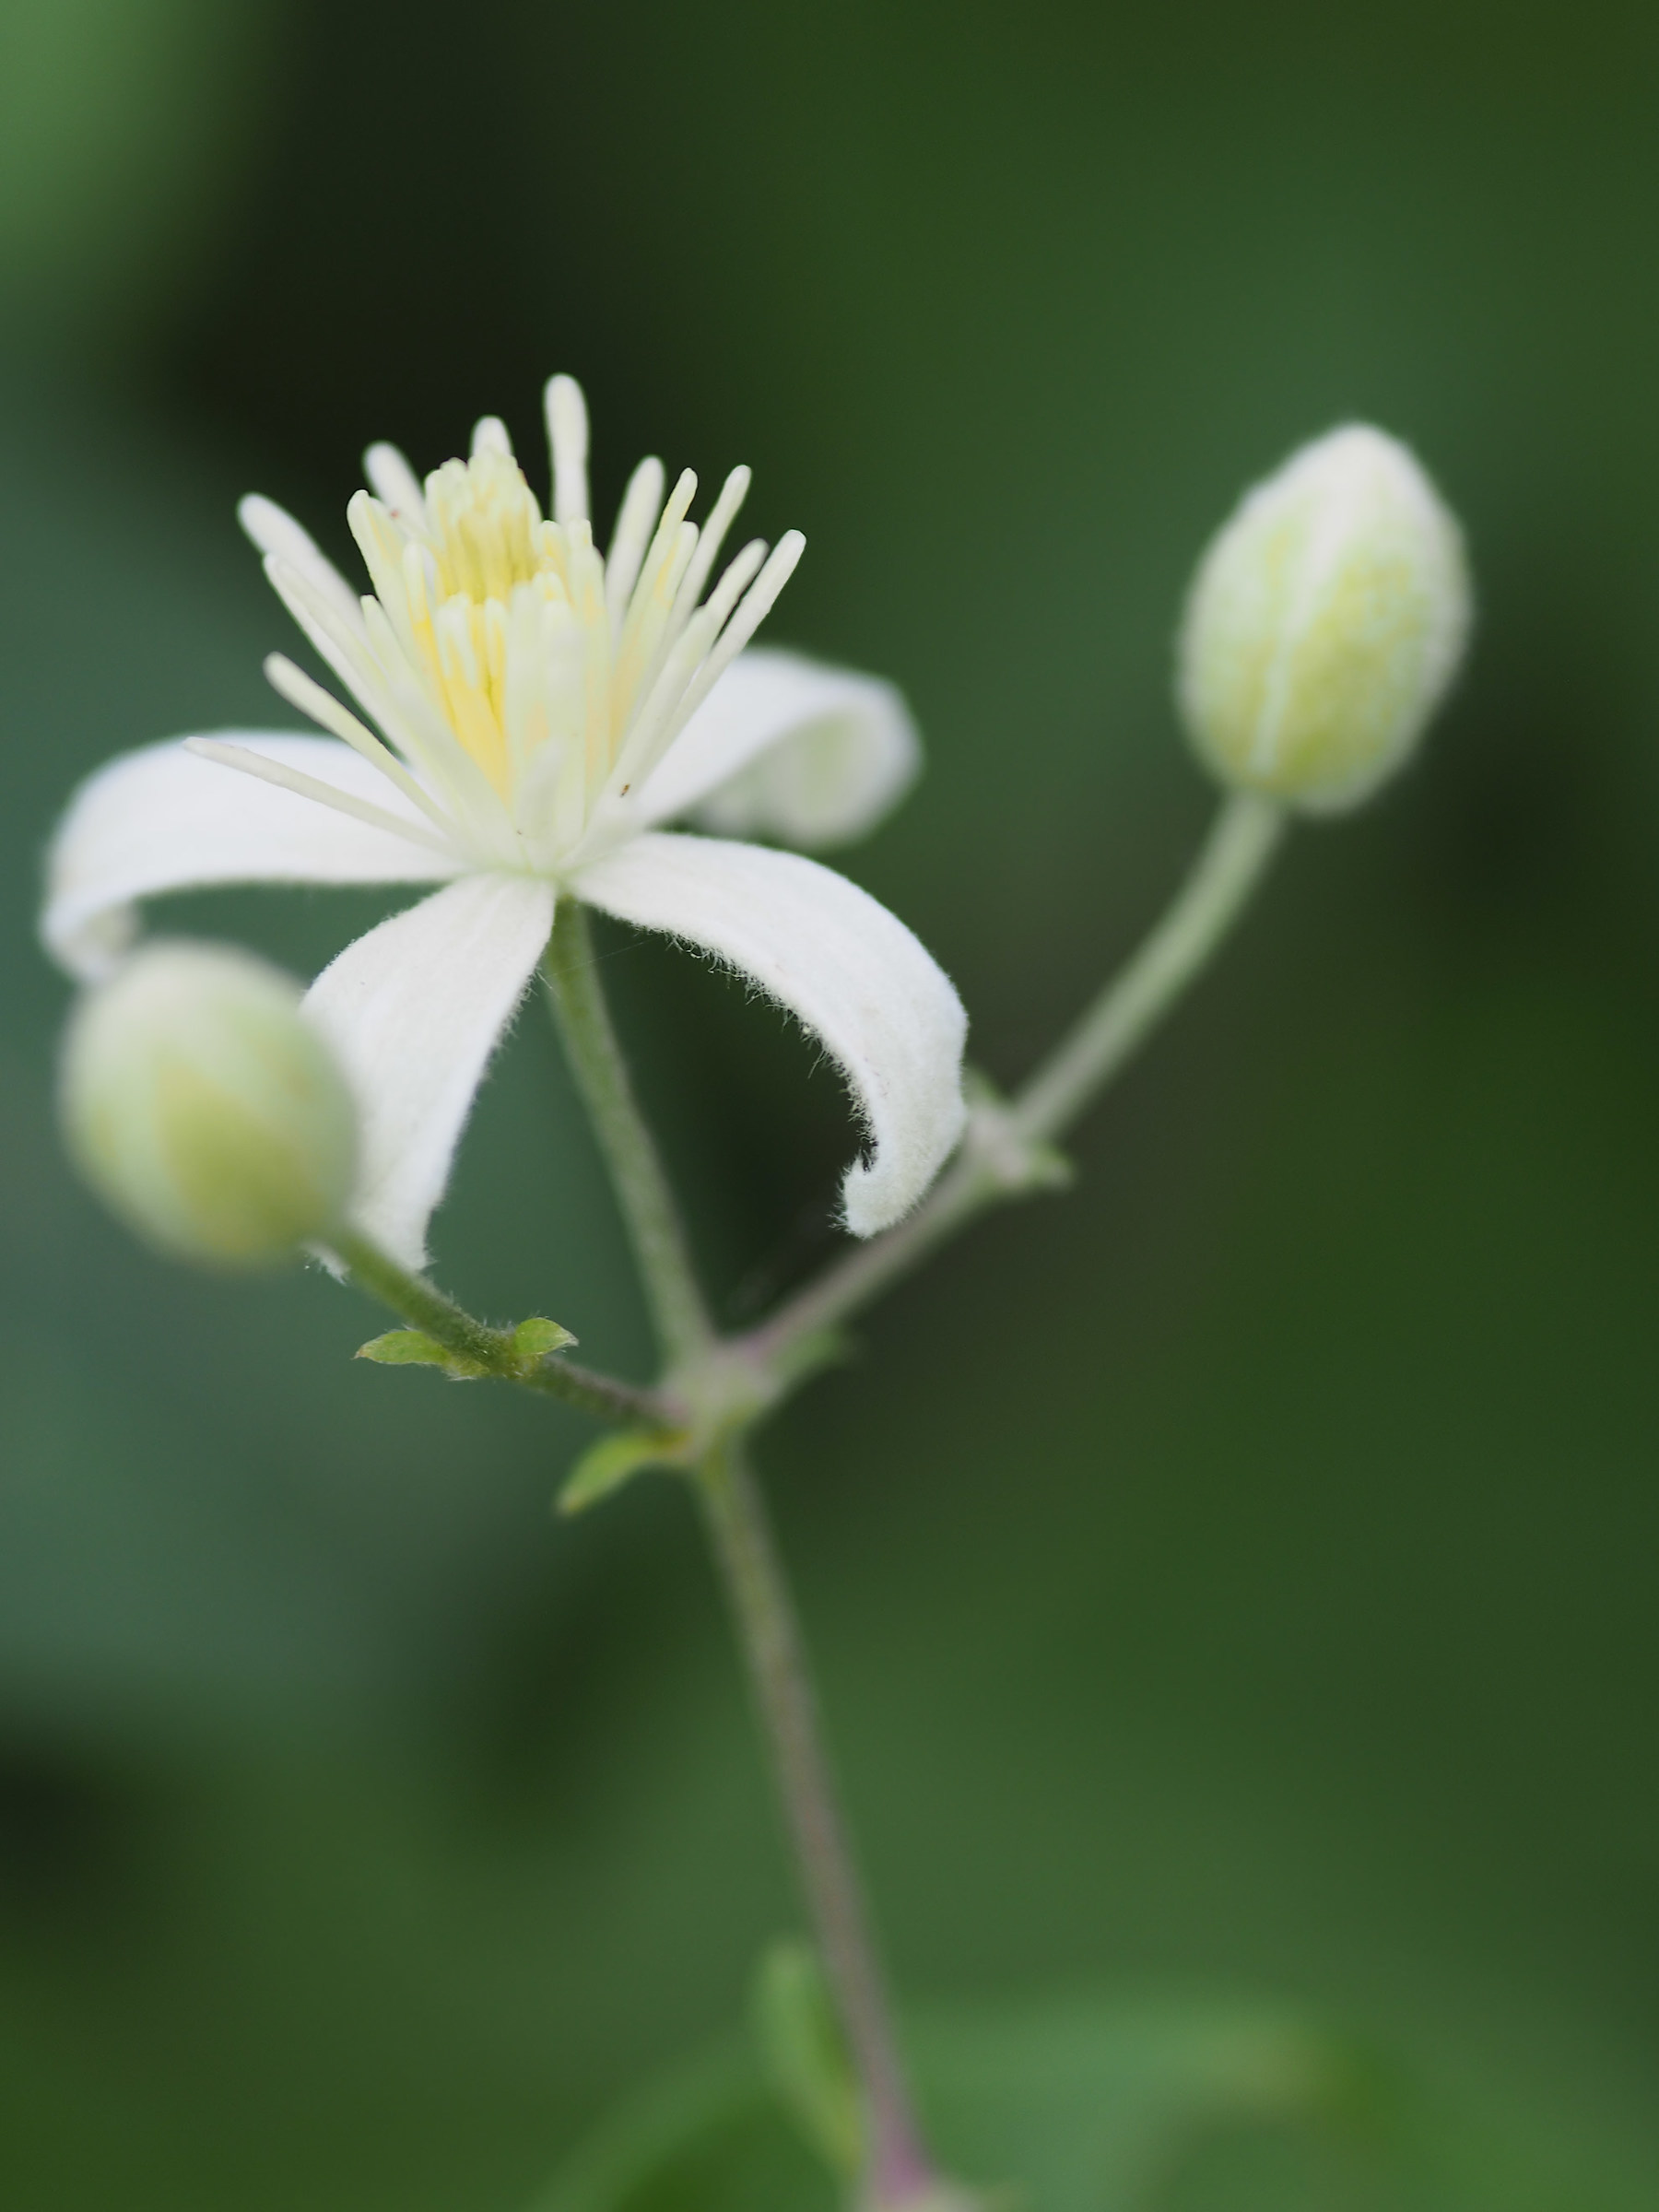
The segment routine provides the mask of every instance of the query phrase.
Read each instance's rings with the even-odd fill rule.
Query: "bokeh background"
[[[1422,765],[1363,818],[1305,832],[1219,971],[1078,1139],[1076,1192],[999,1219],[870,1319],[857,1368],[822,1379],[769,1434],[764,1453],[898,1975],[920,2001],[1147,1987],[1259,1993],[1487,2078],[1582,2144],[1582,2205],[1659,2194],[1659,1640],[1653,1326],[1659,1292],[1659,19],[1623,0],[1396,0],[1394,6],[897,0],[580,7],[550,0],[0,0],[0,2163],[29,2212],[474,2212],[519,2206],[619,2086],[735,2026],[758,1948],[796,1917],[716,1599],[684,1498],[652,1480],[574,1526],[547,1511],[582,1429],[545,1406],[350,1362],[373,1312],[317,1274],[225,1288],[130,1247],[60,1163],[50,1092],[65,991],[32,942],[40,849],[71,783],[111,752],[180,729],[292,721],[263,689],[260,655],[291,642],[230,510],[255,485],[300,512],[340,557],[361,445],[386,434],[430,466],[498,409],[534,453],[540,380],[569,368],[590,391],[602,514],[638,454],[757,470],[756,526],[805,528],[810,551],[770,634],[899,679],[929,737],[925,785],[849,866],[914,924],[965,990],[980,1063],[1011,1082],[1160,906],[1213,803],[1171,725],[1169,639],[1194,554],[1241,488],[1304,436],[1362,414],[1412,440],[1468,523],[1484,610],[1471,672]],[[727,1317],[751,1314],[814,1262],[850,1129],[833,1081],[771,1014],[681,956],[610,933],[606,969]],[[554,1312],[598,1361],[642,1372],[645,1330],[597,1169],[534,1008],[488,1086],[437,1240],[443,1279],[487,1311]],[[178,902],[172,925],[240,935],[309,972],[379,910],[367,897],[244,895]]]

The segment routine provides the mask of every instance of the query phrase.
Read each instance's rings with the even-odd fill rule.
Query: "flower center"
[[[420,483],[391,447],[371,448],[368,463],[379,496],[358,493],[347,514],[374,590],[362,603],[370,707],[464,838],[500,852],[502,829],[536,866],[555,866],[586,839],[600,812],[625,806],[770,607],[801,553],[799,533],[788,533],[770,557],[758,540],[744,547],[705,596],[722,545],[748,485],[748,470],[733,470],[702,528],[687,519],[697,479],[687,470],[667,495],[660,461],[642,462],[629,485],[606,558],[595,549],[587,508],[585,411],[574,383],[556,378],[548,392],[557,520],[546,518],[494,417],[478,424],[470,460],[450,460]]]
[[[547,701],[518,698],[527,686],[512,682],[512,662],[534,652],[547,627],[577,629],[568,583],[571,548],[559,526],[547,522],[515,460],[488,446],[467,462],[453,460],[430,475],[426,483],[427,529],[406,536],[392,574],[376,576],[380,598],[453,733],[501,796],[508,798],[530,759],[553,734]]]
[[[552,531],[544,544],[545,526],[537,502],[515,460],[488,446],[465,463],[453,459],[427,478],[426,493],[441,598],[507,601],[515,583],[533,582],[554,561],[562,572],[560,534]]]

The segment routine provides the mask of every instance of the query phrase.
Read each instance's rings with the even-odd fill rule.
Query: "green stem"
[[[1067,1128],[1126,1063],[1206,968],[1238,920],[1278,847],[1287,822],[1283,806],[1257,794],[1237,793],[1225,803],[1194,865],[1169,909],[1126,964],[1023,1087],[1014,1102],[1012,1118],[1018,1134],[1030,1142],[1049,1141]]]
[[[843,2024],[865,2108],[864,2206],[896,2207],[935,2196],[938,2184],[916,2121],[868,1912],[840,1806],[797,1620],[759,1489],[738,1445],[729,1444],[707,1455],[693,1477],[731,1608],[825,1971]]]
[[[1285,811],[1271,800],[1241,792],[1227,799],[1198,857],[1165,913],[1129,959],[1010,1102],[978,1109],[960,1154],[920,1208],[886,1234],[851,1251],[755,1330],[737,1341],[737,1349],[761,1371],[777,1371],[803,1340],[832,1329],[872,1300],[982,1211],[1054,1180],[1044,1169],[1041,1150],[1067,1128],[1121,1070],[1213,958],[1256,889],[1283,835]]]
[[[711,1345],[714,1334],[695,1273],[679,1213],[655,1144],[639,1107],[598,977],[585,909],[573,898],[560,900],[542,970],[564,1046],[609,1171],[660,1341],[671,1365],[694,1359]]]
[[[498,1376],[552,1395],[600,1418],[614,1421],[665,1421],[667,1413],[655,1394],[582,1367],[555,1353],[526,1366],[512,1346],[512,1332],[495,1329],[466,1312],[423,1277],[405,1270],[366,1237],[349,1231],[335,1239],[335,1249],[356,1282],[395,1313],[448,1350]]]
[[[866,2204],[891,2212],[931,2193],[935,2182],[912,2111],[888,1999],[822,1735],[794,1604],[770,1531],[759,1489],[728,1435],[706,1449],[692,1476],[738,1635],[806,1899],[859,2077],[867,2120]],[[707,1371],[718,1348],[667,1178],[638,1104],[602,990],[584,912],[572,900],[560,904],[544,970],[561,1034],[610,1173],[665,1352],[673,1367]]]

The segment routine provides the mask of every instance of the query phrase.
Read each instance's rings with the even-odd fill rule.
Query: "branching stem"
[[[714,1333],[663,1161],[638,1104],[601,986],[585,914],[575,900],[562,900],[543,967],[549,1000],[609,1171],[669,1371],[663,1394],[641,1393],[549,1359],[530,1378],[608,1418],[688,1417],[696,1444],[690,1473],[735,1620],[806,1902],[861,2087],[865,2116],[865,2212],[966,2202],[936,2175],[915,2118],[881,1966],[829,1761],[797,1618],[759,1487],[744,1453],[743,1431],[810,1371],[806,1351],[986,1208],[1059,1180],[1065,1170],[1051,1146],[1122,1068],[1214,956],[1261,879],[1284,830],[1283,811],[1265,798],[1230,796],[1176,898],[1130,959],[1011,1100],[981,1100],[960,1153],[923,1206],[887,1234],[852,1251],[754,1331],[724,1341]],[[419,1327],[468,1359],[500,1361],[506,1336],[469,1318],[421,1278],[405,1276],[369,1246],[344,1252],[365,1284]]]

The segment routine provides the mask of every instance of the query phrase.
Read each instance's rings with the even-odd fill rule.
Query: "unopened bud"
[[[339,1225],[351,1194],[358,1145],[356,1112],[345,1079],[327,1046],[301,1015],[300,983],[262,960],[229,947],[164,940],[142,948],[108,981],[87,993],[71,1019],[62,1064],[62,1108],[69,1145],[88,1182],[130,1227],[173,1255],[228,1269],[276,1264]]]
[[[1189,598],[1180,646],[1179,693],[1189,732],[1205,761],[1221,780],[1312,812],[1336,812],[1361,801],[1409,758],[1456,672],[1470,625],[1470,588],[1460,528],[1413,455],[1400,442],[1369,426],[1353,424],[1307,445],[1245,497],[1203,558]]]

